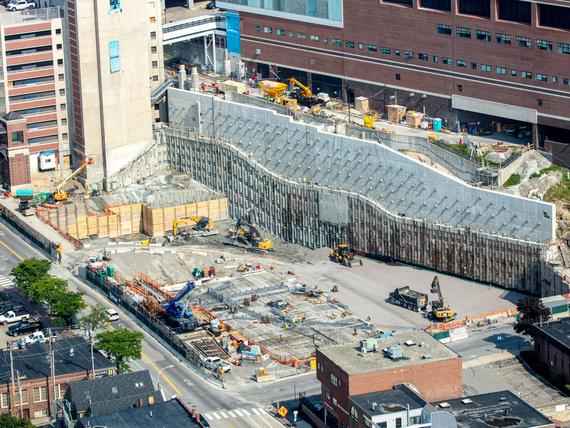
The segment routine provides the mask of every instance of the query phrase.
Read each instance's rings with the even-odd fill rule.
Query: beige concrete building
[[[150,99],[151,90],[164,80],[161,36],[161,1],[108,0],[103,2],[96,0],[67,0],[67,19],[69,39],[72,114],[72,140],[75,164],[79,163],[86,156],[94,158],[95,164],[87,170],[87,181],[89,185],[104,184],[104,179],[120,170],[137,156],[152,140],[153,109]]]

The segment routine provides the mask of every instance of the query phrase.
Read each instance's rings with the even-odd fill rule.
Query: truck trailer
[[[389,294],[388,302],[393,304],[398,305],[417,312],[421,310],[425,310],[428,304],[428,294],[418,292],[413,290],[408,286],[407,286],[397,288]]]

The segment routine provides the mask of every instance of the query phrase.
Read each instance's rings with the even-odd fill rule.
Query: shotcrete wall
[[[533,242],[547,243],[555,236],[555,205],[473,187],[378,143],[325,132],[318,126],[295,121],[290,117],[259,107],[234,103],[207,95],[170,88],[168,94],[169,118],[171,123],[197,129],[201,135],[228,140],[231,145],[275,174],[293,182],[319,185],[331,189],[338,189],[360,194],[379,204],[393,216],[420,220],[429,223]],[[357,227],[339,220],[335,224],[342,227]]]

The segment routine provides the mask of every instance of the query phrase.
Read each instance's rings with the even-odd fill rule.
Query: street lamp
[[[157,387],[160,393],[161,390],[160,385],[160,378],[162,375],[163,371],[174,367],[173,365],[169,365],[169,366],[164,367],[158,370],[157,381]]]

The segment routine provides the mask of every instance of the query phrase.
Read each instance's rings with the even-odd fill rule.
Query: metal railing
[[[207,24],[221,22],[225,24],[224,15],[213,15],[206,18],[200,17],[182,21],[182,22],[179,21],[163,25],[163,34],[181,30]],[[220,29],[226,29],[224,24],[224,28]]]
[[[3,26],[27,23],[34,21],[46,21],[63,17],[60,7],[48,7],[50,8],[29,9],[18,11],[0,13],[0,25]]]

